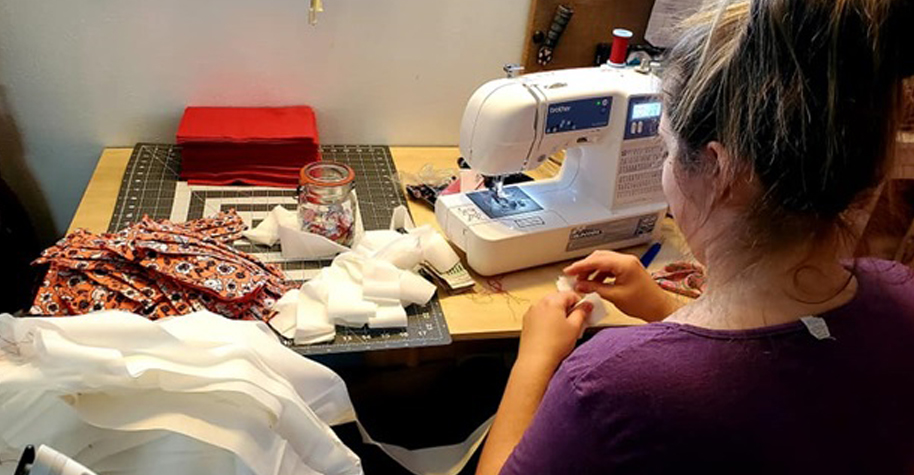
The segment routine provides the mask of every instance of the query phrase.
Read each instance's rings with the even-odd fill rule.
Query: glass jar
[[[351,246],[354,238],[357,204],[354,193],[354,172],[349,166],[333,162],[321,161],[308,164],[300,171],[300,183],[298,191],[298,202],[299,220],[303,231],[323,236],[332,241],[345,246]]]

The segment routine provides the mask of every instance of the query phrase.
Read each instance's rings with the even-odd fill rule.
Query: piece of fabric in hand
[[[278,268],[262,263],[252,256],[232,248],[229,244],[239,238],[245,226],[234,210],[209,217],[178,224],[167,221],[155,221],[145,217],[139,222],[116,233],[98,235],[79,229],[45,251],[35,264],[48,264],[49,268],[30,313],[34,315],[78,315],[101,310],[122,310],[137,313],[152,319],[204,310],[208,310],[231,318],[254,319],[269,319],[274,303],[290,286]]]

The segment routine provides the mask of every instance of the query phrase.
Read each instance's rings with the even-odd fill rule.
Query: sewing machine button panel
[[[612,97],[601,97],[597,98],[564,102],[549,105],[545,126],[545,133],[549,134],[603,127],[608,126],[612,104]]]
[[[625,140],[644,138],[657,135],[659,128],[659,124],[662,111],[662,104],[660,100],[657,96],[638,96],[630,98],[625,131]]]
[[[518,228],[525,228],[537,226],[541,226],[545,225],[544,220],[540,217],[535,216],[528,218],[518,219],[514,221]]]

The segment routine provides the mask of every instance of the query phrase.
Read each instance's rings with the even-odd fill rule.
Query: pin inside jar
[[[354,192],[354,172],[349,166],[339,163],[322,161],[309,164],[302,168],[300,175],[300,184],[298,192],[298,212],[302,230],[311,233],[323,236],[332,241],[345,246],[351,246],[354,238],[357,207]]]

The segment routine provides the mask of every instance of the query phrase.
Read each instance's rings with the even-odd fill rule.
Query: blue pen
[[[659,252],[661,248],[661,242],[656,242],[651,245],[645,253],[641,256],[640,261],[642,265],[646,268],[651,264],[656,257]]]

